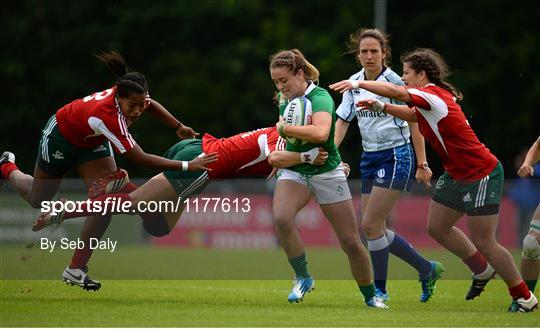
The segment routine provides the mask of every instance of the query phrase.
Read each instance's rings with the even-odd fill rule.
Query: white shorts
[[[277,171],[277,180],[291,180],[303,185],[314,195],[318,204],[322,205],[335,203],[351,199],[351,194],[347,182],[346,176],[344,172],[344,167],[340,164],[338,167],[331,171],[321,174],[312,176],[300,174],[300,173],[284,168]]]

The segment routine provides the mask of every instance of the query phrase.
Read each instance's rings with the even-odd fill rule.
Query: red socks
[[[71,268],[83,268],[88,262],[91,256],[93,251],[86,243],[84,249],[76,249],[72,258],[71,262],[69,266]]]
[[[486,260],[482,254],[478,251],[476,251],[476,253],[472,255],[472,256],[468,258],[463,260],[463,261],[471,270],[474,274],[475,275],[479,274],[485,271],[488,265],[487,261]]]
[[[6,179],[6,181],[11,173],[12,172],[16,170],[19,170],[17,166],[13,163],[12,162],[8,162],[6,163],[5,163],[1,166],[0,167],[2,177]]]
[[[513,299],[523,298],[527,300],[530,298],[530,291],[528,287],[524,281],[521,281],[521,283],[514,287],[509,287],[509,292]]]

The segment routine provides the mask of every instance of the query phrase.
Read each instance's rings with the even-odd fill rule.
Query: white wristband
[[[300,154],[302,163],[308,163],[313,164],[315,160],[319,154],[319,148],[317,147],[315,148],[313,148],[305,152],[301,152]]]
[[[379,112],[383,112],[385,108],[386,103],[383,102],[377,99],[374,99],[373,108],[374,111]]]
[[[360,83],[359,80],[348,80],[351,85],[352,85],[353,89],[355,89],[359,88]]]
[[[188,171],[188,167],[189,165],[188,161],[182,161],[182,171]]]

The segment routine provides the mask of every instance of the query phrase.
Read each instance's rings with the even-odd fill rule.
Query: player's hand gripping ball
[[[311,101],[304,96],[302,96],[294,99],[288,103],[284,111],[283,116],[284,121],[287,125],[300,126],[307,125],[311,124],[312,120],[312,106]],[[303,145],[307,143],[306,141],[300,140],[296,138],[290,137],[286,137],[287,142],[297,146]]]

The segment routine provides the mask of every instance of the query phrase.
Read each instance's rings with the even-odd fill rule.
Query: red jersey
[[[126,152],[132,149],[136,143],[128,131],[126,118],[125,118],[116,99],[116,86],[104,91],[96,93],[74,101],[64,106],[56,112],[56,120],[60,131],[66,140],[77,147],[84,148],[89,148],[96,147],[108,139],[116,151],[121,154]]]
[[[285,140],[280,137],[275,127],[270,127],[242,133],[226,138],[218,139],[211,135],[205,134],[202,139],[202,148],[205,153],[217,152],[219,156],[218,161],[208,164],[208,167],[214,170],[208,172],[211,179],[222,179],[234,177],[251,176],[266,176],[271,173],[272,167],[267,163],[267,158],[270,153],[275,150],[285,150]]]
[[[453,179],[477,180],[486,176],[494,169],[498,162],[497,158],[492,154],[486,146],[479,141],[464,115],[453,94],[446,90],[433,84],[420,88],[408,88],[412,100],[407,106],[414,107],[420,131],[427,141],[431,144],[442,160],[445,169]]]

